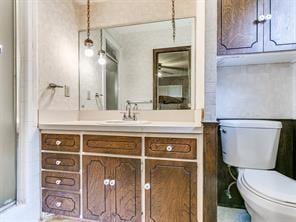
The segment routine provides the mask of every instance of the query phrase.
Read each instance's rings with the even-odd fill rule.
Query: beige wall
[[[66,0],[40,0],[38,3],[38,55],[39,87],[39,110],[78,110],[78,29],[76,12],[72,1]],[[71,97],[64,97],[64,89],[56,89],[56,91],[48,90],[46,86],[51,82],[61,85],[69,85]]]
[[[98,3],[93,3],[91,7],[91,24],[92,28],[102,27],[119,26],[130,24],[136,24],[157,21],[167,20],[171,19],[171,0],[109,0]],[[176,0],[176,18],[192,17],[196,16],[196,3],[201,0]],[[77,5],[77,13],[79,16],[79,29],[86,29],[86,5]]]
[[[217,114],[218,118],[253,118],[282,119],[286,118],[291,119],[293,118],[293,105],[295,109],[295,96],[293,99],[293,90],[295,90],[295,86],[293,83],[296,73],[293,73],[293,65],[289,63],[280,63],[278,64],[272,64],[250,65],[226,67],[218,67],[217,98]]]

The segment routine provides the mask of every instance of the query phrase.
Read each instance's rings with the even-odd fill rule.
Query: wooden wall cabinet
[[[280,0],[218,0],[218,55],[224,55],[268,52],[286,50],[296,50],[296,14],[295,10],[296,6],[296,1],[288,0],[284,1]]]

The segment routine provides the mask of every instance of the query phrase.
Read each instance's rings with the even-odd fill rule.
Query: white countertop
[[[202,124],[199,122],[166,122],[152,121],[148,123],[133,123],[129,122],[128,124],[112,123],[106,123],[106,121],[69,121],[65,122],[59,122],[43,123],[39,123],[39,129],[44,130],[53,130],[60,131],[58,130],[69,131],[93,131],[116,132],[135,132],[142,133],[140,132],[151,133],[193,133],[195,134],[202,133]]]

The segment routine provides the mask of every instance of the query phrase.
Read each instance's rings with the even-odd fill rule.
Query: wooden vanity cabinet
[[[197,141],[196,139],[186,138],[175,138],[155,137],[145,137],[145,154],[146,156],[157,157],[172,158],[185,159],[196,159],[197,151]]]
[[[296,50],[296,14],[295,9],[296,5],[296,1],[290,0],[218,0],[218,55],[244,54],[247,53],[260,53],[265,52],[287,50]]]
[[[156,160],[146,160],[145,168],[146,170],[145,176],[146,178],[145,182],[151,186],[146,189],[145,197],[146,201],[146,221],[161,222],[170,222],[174,221],[179,222],[193,222],[197,221],[197,163],[187,162]]]
[[[141,222],[141,163],[139,159],[118,158],[91,156],[83,156],[83,191],[84,189],[83,198],[83,216],[85,219],[98,220],[104,222],[114,221],[115,222]]]

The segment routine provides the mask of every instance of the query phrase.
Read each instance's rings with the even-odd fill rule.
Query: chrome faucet
[[[123,116],[122,120],[131,121],[136,121],[137,119],[136,113],[137,114],[139,113],[133,112],[132,111],[132,104],[128,101],[127,100],[126,106],[126,110],[127,111],[123,112]]]

